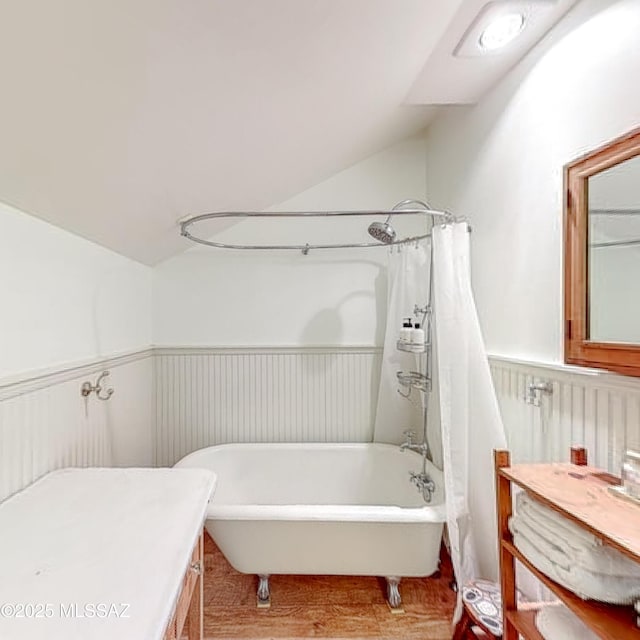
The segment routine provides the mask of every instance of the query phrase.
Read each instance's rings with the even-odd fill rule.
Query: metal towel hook
[[[95,385],[93,385],[88,381],[84,382],[81,387],[81,393],[82,397],[86,398],[94,391],[96,395],[101,401],[108,401],[114,392],[113,388],[104,389],[104,394],[102,383],[104,379],[110,375],[110,371],[106,370],[99,375],[96,381]]]
[[[541,407],[542,397],[545,396],[551,396],[553,393],[553,384],[549,381],[540,381],[536,382],[532,382],[527,385],[526,393],[524,398],[526,403],[537,407]]]

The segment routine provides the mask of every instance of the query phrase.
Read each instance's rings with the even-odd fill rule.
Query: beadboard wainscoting
[[[542,364],[492,356],[489,361],[513,459],[518,462],[566,461],[570,445],[584,445],[588,450],[590,464],[601,467],[615,474],[620,475],[622,457],[626,448],[640,449],[640,380],[598,371],[560,365]],[[526,402],[529,384],[549,381],[552,394],[538,393],[539,407]]]
[[[371,442],[382,352],[379,348],[158,348],[102,359],[0,383],[0,500],[25,486],[48,471],[65,466],[121,465],[140,466],[169,466],[188,453],[201,447],[230,442]],[[564,460],[572,443],[587,446],[591,463],[618,474],[625,448],[640,448],[640,380],[586,369],[521,361],[494,356],[489,360],[513,458],[518,462]],[[80,394],[81,383],[94,380],[106,368],[112,373],[106,382],[116,390],[110,401],[102,402],[93,394],[85,401]],[[549,381],[553,393],[539,395],[539,407],[526,402],[528,384]]]
[[[158,466],[172,465],[183,456],[202,447],[231,442],[366,442],[372,440],[375,405],[379,380],[381,348],[334,347],[325,348],[157,348],[155,358],[155,433],[155,461]]]
[[[115,357],[97,359],[87,363],[65,367],[0,383],[0,500],[23,488],[48,471],[67,466],[150,466],[152,462],[152,349]],[[83,381],[94,383],[102,370],[111,371],[105,385],[116,390],[108,401],[100,401],[93,392],[86,400],[79,394]]]

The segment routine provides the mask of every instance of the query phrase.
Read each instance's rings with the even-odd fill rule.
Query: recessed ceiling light
[[[496,50],[505,46],[519,35],[525,26],[525,19],[522,13],[514,12],[500,15],[494,18],[486,27],[482,32],[479,38],[479,45],[483,50],[488,51]]]
[[[560,0],[492,0],[485,3],[481,10],[474,18],[452,53],[458,57],[468,57],[498,55],[503,55],[531,45],[534,38],[539,37],[543,31],[545,23],[553,13]]]

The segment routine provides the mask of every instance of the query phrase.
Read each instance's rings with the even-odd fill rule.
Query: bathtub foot
[[[401,604],[402,602],[399,590],[399,586],[401,578],[396,576],[386,576],[387,588],[387,597],[388,603],[392,610],[397,610],[401,609]]]
[[[269,608],[271,603],[270,601],[269,574],[260,574],[258,576],[259,582],[257,592],[257,606],[260,608]]]

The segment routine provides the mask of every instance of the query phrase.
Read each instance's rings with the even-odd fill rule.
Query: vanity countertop
[[[161,640],[171,617],[194,546],[201,532],[207,506],[215,487],[216,477],[212,472],[198,469],[140,469],[73,468],[51,472],[0,505],[0,638],[15,640],[69,640],[78,639]]]

